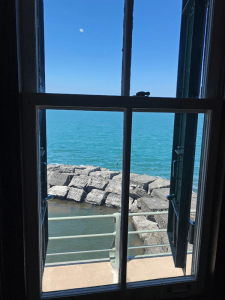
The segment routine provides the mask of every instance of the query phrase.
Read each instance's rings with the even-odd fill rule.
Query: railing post
[[[112,245],[112,249],[109,253],[110,259],[111,264],[114,269],[117,270],[119,269],[119,255],[120,237],[120,228],[121,214],[119,213],[115,213],[114,215],[113,213],[115,220],[115,236]]]

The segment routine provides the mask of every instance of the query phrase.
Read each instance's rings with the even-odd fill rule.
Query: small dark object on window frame
[[[141,91],[137,93],[136,92],[136,96],[147,96],[147,98],[150,94],[150,92],[147,92]]]

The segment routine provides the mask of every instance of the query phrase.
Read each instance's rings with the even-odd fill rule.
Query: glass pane
[[[95,94],[108,95],[121,95],[121,76],[122,54],[123,26],[124,1],[118,0],[95,0],[65,0],[58,1],[52,0],[45,0],[44,4],[45,63],[46,92],[53,93]]]
[[[166,196],[170,194],[171,162],[173,141],[174,123],[174,113],[148,113],[134,112],[133,116],[131,158],[130,196],[133,200],[130,209],[130,218],[136,231],[140,231],[136,234],[142,241],[142,245],[136,248],[131,246],[132,242],[128,245],[127,282],[134,282],[174,277],[183,277],[184,275],[182,268],[175,268],[170,245],[167,233],[169,201]],[[193,189],[189,214],[192,221],[195,221],[195,215],[197,199],[200,158],[202,138],[203,114],[199,114],[198,119],[198,126],[196,143],[195,164],[193,178]],[[191,275],[193,245],[188,243],[187,248],[186,271],[186,275]],[[133,238],[134,234],[130,231],[129,239]],[[184,161],[184,158],[180,154],[180,159]],[[181,180],[177,179],[178,183]]]
[[[47,127],[48,193],[55,197],[48,201],[48,217],[49,239],[43,279],[43,292],[114,284],[118,284],[118,255],[120,224],[122,165],[123,125],[123,112],[111,112],[59,110],[46,110],[47,120]],[[139,237],[134,235],[130,241],[130,245],[139,246],[143,243]],[[129,231],[135,230],[130,218]],[[75,217],[75,219],[57,219],[53,220],[50,218],[64,218],[67,217]],[[90,236],[94,234],[99,236]]]
[[[115,253],[112,249],[114,240],[114,231],[119,222],[118,213],[121,207],[121,180],[122,154],[123,112],[111,112],[59,110],[47,110],[47,140],[48,150],[47,154],[48,164],[48,194],[52,194],[54,198],[48,201],[49,220],[48,224],[49,230],[49,239],[43,281],[43,292],[113,284],[118,283],[118,270],[114,270],[111,262]],[[56,218],[74,217],[76,219],[58,219]]]
[[[149,91],[151,96],[156,97],[176,97],[177,72],[178,64],[178,57],[180,33],[181,12],[182,4],[182,0],[171,1],[165,0],[144,0],[140,1],[136,0],[134,3],[132,47],[131,80],[131,88],[130,95],[132,96],[141,91]]]

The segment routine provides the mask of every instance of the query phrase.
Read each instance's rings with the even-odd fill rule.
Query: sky
[[[45,65],[46,79],[46,93],[54,93],[116,95],[121,95],[121,89],[123,28],[124,0],[44,0]],[[134,0],[131,72],[131,84],[130,95],[134,95],[140,91],[150,91],[150,96],[161,97],[176,97],[176,89],[179,43],[182,0]]]

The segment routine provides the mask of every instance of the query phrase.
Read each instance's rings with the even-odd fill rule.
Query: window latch
[[[136,96],[138,96],[139,98],[139,96],[143,97],[147,96],[147,98],[150,94],[150,92],[147,92],[141,91],[137,93],[136,92]]]
[[[168,200],[172,200],[176,198],[176,195],[174,194],[170,195],[166,195],[168,196],[166,197]]]

